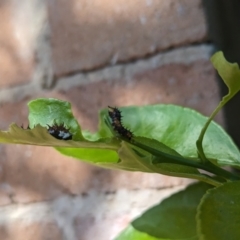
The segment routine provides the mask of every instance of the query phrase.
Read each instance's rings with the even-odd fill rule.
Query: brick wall
[[[118,106],[172,103],[193,108],[208,116],[220,99],[214,71],[209,61],[213,46],[207,43],[208,37],[203,8],[200,0],[85,0],[1,0],[0,5],[0,84],[0,109],[1,117],[0,128],[5,130],[12,121],[18,124],[26,123],[28,114],[26,104],[29,100],[40,97],[52,97],[70,101],[75,115],[83,128],[93,131],[97,130],[98,110],[109,105]],[[0,145],[1,156],[0,161],[0,239],[71,240],[111,240],[135,217],[145,209],[188,184],[191,180],[174,178],[155,174],[134,173],[102,169],[62,156],[53,149],[33,146],[9,145]],[[217,121],[223,125],[223,120],[220,115]]]

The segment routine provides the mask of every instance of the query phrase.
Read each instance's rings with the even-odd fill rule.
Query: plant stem
[[[222,177],[229,180],[240,180],[240,176],[236,175],[221,168],[215,165],[209,161],[205,162],[196,161],[188,159],[185,158],[180,155],[171,155],[167,153],[158,151],[158,150],[146,145],[136,141],[132,141],[131,144],[141,148],[152,154],[157,157],[158,157],[165,160],[160,160],[159,163],[170,163],[183,165],[200,169],[204,170],[217,176]]]
[[[224,97],[217,107],[213,112],[210,117],[209,117],[202,130],[197,141],[196,140],[196,144],[199,156],[203,163],[204,162],[209,162],[209,161],[206,157],[203,148],[203,144],[202,146],[204,136],[209,125],[213,119],[225,104],[231,99],[230,95],[228,95]]]

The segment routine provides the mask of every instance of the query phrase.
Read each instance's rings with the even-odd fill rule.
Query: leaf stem
[[[204,170],[217,176],[222,177],[229,180],[240,180],[240,176],[236,175],[221,168],[215,165],[209,161],[205,162],[196,161],[185,158],[181,156],[173,155],[171,155],[167,153],[161,152],[153,148],[136,141],[132,141],[131,144],[141,148],[147,151],[157,157],[163,158],[161,157],[167,158],[167,161],[161,162],[164,163],[170,163],[183,165],[200,169]]]
[[[203,144],[202,146],[204,136],[208,127],[213,119],[218,113],[221,109],[231,98],[229,94],[222,99],[222,100],[217,107],[210,116],[202,129],[198,139],[196,142],[196,145],[200,159],[203,161],[201,162],[209,162],[209,161],[205,155],[203,148]]]

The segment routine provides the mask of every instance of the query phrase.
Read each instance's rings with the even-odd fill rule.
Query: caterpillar
[[[50,134],[57,139],[62,140],[70,140],[72,139],[72,135],[69,131],[69,129],[64,126],[64,123],[63,123],[59,125],[55,123],[53,126],[47,125],[48,126],[47,129],[48,133]],[[24,128],[23,124],[22,123],[21,128],[25,130],[29,130],[31,129],[29,125],[28,124],[27,128]]]
[[[134,136],[132,132],[128,129],[125,128],[122,124],[122,117],[121,112],[118,108],[114,107],[112,107],[108,106],[108,113],[110,118],[111,118],[113,130],[117,133],[122,137],[129,140],[132,140],[133,136]]]
[[[47,128],[49,134],[50,134],[57,139],[62,140],[70,140],[72,139],[72,135],[69,131],[69,129],[64,126],[64,123],[63,123],[59,125],[57,125],[56,123],[52,126],[46,125],[48,126],[48,130]]]

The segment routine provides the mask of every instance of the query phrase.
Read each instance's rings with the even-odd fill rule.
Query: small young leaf
[[[206,193],[202,199],[197,211],[197,230],[200,240],[225,240],[227,239],[236,240],[240,239],[240,230],[239,226],[240,222],[240,180],[235,182],[231,182],[225,183],[221,186],[210,190]]]
[[[213,65],[216,69],[223,80],[229,89],[229,92],[227,96],[224,97],[227,99],[232,98],[240,89],[240,71],[239,67],[237,63],[231,63],[226,60],[223,54],[221,51],[216,53],[211,57],[211,61]]]

